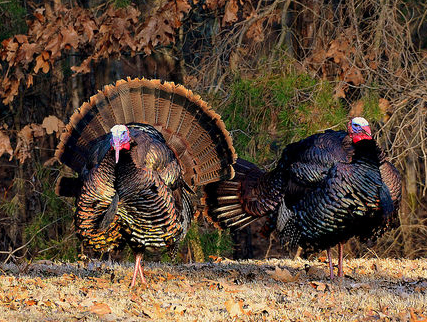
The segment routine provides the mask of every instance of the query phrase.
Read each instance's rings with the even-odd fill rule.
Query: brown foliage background
[[[89,2],[71,6],[62,1],[32,3],[26,6],[28,31],[3,40],[0,49],[1,95],[0,134],[0,171],[2,195],[0,203],[0,254],[6,259],[44,255],[50,249],[58,250],[72,239],[72,225],[64,220],[72,214],[72,200],[57,201],[51,193],[54,182],[62,169],[51,159],[60,132],[72,111],[104,85],[124,77],[155,77],[182,83],[209,99],[221,111],[225,111],[235,79],[254,80],[265,74],[284,75],[290,70],[333,84],[333,99],[345,106],[348,116],[363,114],[366,105],[363,100],[367,93],[374,92],[378,98],[379,116],[374,124],[378,138],[404,177],[404,191],[399,228],[389,232],[372,248],[352,240],[347,245],[347,252],[356,256],[425,257],[427,253],[426,198],[426,159],[427,37],[426,4],[422,1],[385,0],[380,2],[369,0],[335,1],[282,0],[268,1],[245,0],[167,1],[163,0],[122,7]],[[264,256],[269,243],[256,235],[254,225],[251,233],[243,232],[239,242],[251,235],[256,258]],[[253,121],[266,123],[265,129],[276,135],[280,120],[276,118],[266,120],[261,118]],[[32,244],[43,233],[56,242],[36,247]],[[270,169],[275,159],[261,159],[249,151],[250,156],[262,166]],[[324,111],[312,108],[313,119]],[[231,132],[245,130],[240,128],[230,128]],[[301,117],[300,122],[310,122]],[[9,19],[7,14],[0,19]]]

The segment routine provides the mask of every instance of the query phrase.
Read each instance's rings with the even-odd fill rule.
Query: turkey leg
[[[343,277],[343,250],[344,244],[340,242],[338,245],[338,253],[339,251],[338,258],[338,277]]]
[[[333,266],[331,253],[331,249],[329,247],[327,250],[328,261],[330,273],[330,278],[331,280],[334,279]]]
[[[141,265],[141,260],[143,259],[143,255],[141,254],[136,254],[136,261],[135,263],[133,276],[131,284],[131,288],[135,286],[137,275],[139,273],[141,279],[141,283],[146,284],[146,281],[143,273],[143,269]]]

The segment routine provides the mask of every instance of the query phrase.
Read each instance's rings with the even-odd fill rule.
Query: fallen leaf
[[[364,110],[364,102],[363,100],[359,100],[352,104],[349,113],[349,118],[357,117],[362,115]]]
[[[325,291],[327,287],[327,284],[321,282],[315,281],[311,281],[310,284],[313,288],[319,291]]]
[[[344,98],[346,97],[345,92],[347,88],[346,86],[342,84],[338,84],[335,88],[334,91],[334,98]]]
[[[54,115],[50,115],[50,116],[45,117],[42,123],[42,127],[46,129],[46,133],[48,134],[52,134],[54,132],[61,132],[62,130],[65,126],[65,124],[55,116]]]
[[[10,155],[9,160],[10,161],[12,160],[13,156],[13,149],[11,146],[10,140],[9,136],[5,133],[1,131],[0,132],[0,158],[4,153],[8,153]]]
[[[386,99],[380,97],[378,105],[382,113],[385,114],[388,112],[389,112],[391,105],[390,106],[390,101]]]
[[[43,127],[38,124],[32,123],[31,125],[30,123],[31,129],[33,132],[33,136],[36,137],[41,137],[45,135],[43,128]]]
[[[276,266],[275,270],[273,271],[266,271],[266,273],[276,280],[278,280],[284,282],[294,282],[299,279],[300,273],[299,271],[294,277],[287,269],[282,269]]]
[[[31,86],[33,85],[33,76],[30,74],[29,73],[27,80],[27,89]]]
[[[63,37],[61,47],[62,48],[66,45],[68,44],[75,49],[77,49],[79,41],[79,38],[77,33],[72,26],[67,26],[69,27],[64,27],[61,29],[61,33]]]
[[[34,68],[34,72],[37,73],[38,73],[39,69],[43,67],[43,65],[45,62],[43,59],[42,55],[41,54],[36,57],[36,66]]]
[[[26,300],[25,303],[27,306],[32,306],[38,304],[36,303],[38,302],[33,299],[28,299],[30,300]]]
[[[234,317],[239,316],[245,313],[243,309],[243,301],[236,302],[232,299],[228,299],[224,304],[231,317]]]
[[[238,7],[237,0],[229,0],[226,5],[224,14],[223,18],[222,23],[223,26],[236,22],[238,19],[237,15],[238,9]]]
[[[423,316],[425,315],[420,315],[420,317],[419,319],[416,313],[415,313],[413,308],[410,308],[410,322],[427,322],[427,317]]]
[[[89,308],[89,311],[98,315],[102,315],[109,314],[111,313],[111,309],[107,304],[103,303],[97,303],[97,302]]]

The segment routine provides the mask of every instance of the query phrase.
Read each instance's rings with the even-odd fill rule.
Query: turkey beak
[[[362,126],[362,128],[365,134],[366,134],[370,137],[372,136],[371,134],[371,130],[369,126],[370,125],[365,125],[367,126]]]

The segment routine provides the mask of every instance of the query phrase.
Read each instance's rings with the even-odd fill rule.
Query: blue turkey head
[[[348,132],[353,141],[353,143],[356,143],[362,140],[371,140],[372,138],[371,130],[368,121],[362,117],[355,117],[349,122],[348,127]]]
[[[129,150],[130,148],[130,136],[128,128],[124,125],[115,125],[110,130],[112,134],[111,144],[115,151],[115,160],[117,164],[119,160],[119,153],[121,149]]]

